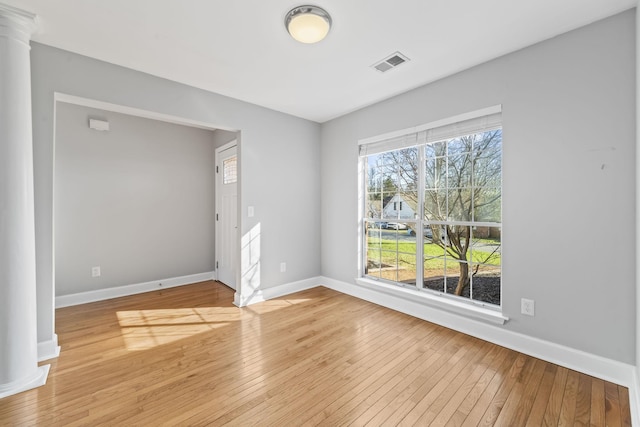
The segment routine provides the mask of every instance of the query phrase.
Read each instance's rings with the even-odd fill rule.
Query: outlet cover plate
[[[534,300],[523,298],[521,300],[521,313],[525,315],[532,316],[536,315],[535,314],[535,304]]]

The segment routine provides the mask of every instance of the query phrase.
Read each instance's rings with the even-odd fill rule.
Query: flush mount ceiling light
[[[324,39],[330,30],[332,21],[330,15],[323,9],[319,7],[311,5],[306,5],[293,8],[287,14],[285,18],[285,25],[290,35],[296,40],[300,42],[309,44],[318,42]]]

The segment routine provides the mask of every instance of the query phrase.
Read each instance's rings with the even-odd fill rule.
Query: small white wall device
[[[89,127],[92,129],[100,131],[109,131],[109,122],[105,120],[91,119],[89,119]]]

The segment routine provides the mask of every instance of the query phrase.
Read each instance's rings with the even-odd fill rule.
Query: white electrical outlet
[[[286,272],[286,262],[281,262],[280,265],[280,272]]]
[[[100,266],[94,266],[96,267],[92,267],[91,271],[92,277],[100,277],[101,275],[101,270]]]
[[[536,315],[535,314],[535,304],[534,300],[522,298],[521,301],[521,313],[525,315],[532,316]]]
[[[254,206],[248,206],[247,211],[247,216],[250,217],[254,217]]]

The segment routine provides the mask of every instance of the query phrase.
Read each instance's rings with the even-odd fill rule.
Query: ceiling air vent
[[[399,52],[395,52],[383,60],[378,62],[372,66],[374,68],[380,72],[385,72],[400,65],[401,64],[409,61],[409,58]]]

